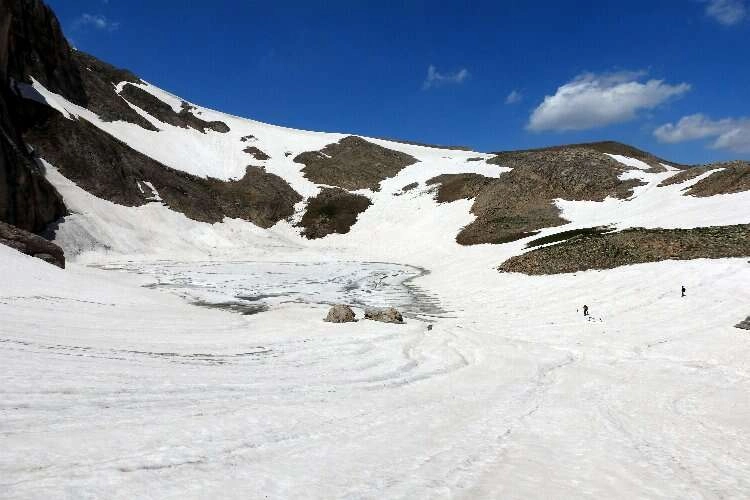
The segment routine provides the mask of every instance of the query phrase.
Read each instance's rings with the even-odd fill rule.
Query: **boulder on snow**
[[[741,322],[734,326],[737,328],[748,330],[750,330],[750,316],[748,316],[745,320]]]
[[[20,252],[40,259],[64,269],[65,267],[65,258],[63,250],[55,244],[39,236],[6,223],[0,221],[0,243],[15,249]]]
[[[400,324],[404,323],[402,314],[396,309],[392,307],[385,308],[369,308],[365,310],[364,318],[372,320],[389,323],[396,323]]]
[[[355,314],[352,309],[348,306],[343,304],[337,304],[332,306],[328,313],[328,316],[323,320],[327,322],[338,323],[352,322],[356,321]]]

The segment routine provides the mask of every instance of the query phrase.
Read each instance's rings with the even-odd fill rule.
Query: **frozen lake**
[[[412,282],[415,278],[425,275],[428,271],[417,267],[392,263],[347,261],[343,262],[188,262],[159,261],[150,263],[134,262],[96,266],[109,270],[121,270],[147,276],[150,281],[144,286],[173,293],[196,305],[229,310],[246,314],[262,312],[284,303],[330,304],[343,303],[358,307],[396,307],[408,315],[428,317],[444,315],[438,296],[426,292]]]

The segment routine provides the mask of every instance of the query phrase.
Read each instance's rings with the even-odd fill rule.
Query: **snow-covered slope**
[[[478,173],[489,186],[511,170],[488,154],[415,145],[364,137],[367,142],[417,159],[371,189],[356,190],[372,202],[347,231],[312,240],[303,237],[298,224],[309,203],[326,186],[312,182],[295,158],[342,140],[347,134],[298,131],[204,109],[145,82],[111,82],[109,110],[128,95],[137,95],[153,109],[126,102],[146,124],[99,115],[34,81],[17,87],[25,97],[54,109],[53,119],[85,120],[115,139],[107,147],[137,151],[121,185],[95,186],[110,199],[85,190],[84,174],[75,183],[51,157],[42,155],[48,181],[58,189],[69,211],[54,235],[70,261],[64,271],[0,245],[0,497],[17,498],[435,498],[744,498],[750,491],[750,398],[750,336],[733,326],[750,313],[750,268],[746,259],[670,261],[544,277],[497,273],[499,263],[524,251],[529,240],[591,226],[681,228],[750,223],[750,190],[705,197],[685,196],[685,190],[713,173],[661,187],[678,169],[667,164],[664,171],[636,157],[587,151],[622,180],[641,181],[627,198],[553,200],[567,223],[503,244],[459,245],[455,236],[477,217],[472,198],[439,204],[429,180],[444,174]],[[290,215],[265,228],[238,217],[207,223],[173,201],[189,197],[174,180],[212,179],[221,187],[244,178],[248,165],[261,166],[303,196]],[[389,325],[368,321],[339,325],[322,322],[330,302],[351,301],[360,317],[364,306],[396,305],[407,313],[406,325]],[[136,204],[115,203],[119,189],[137,189]],[[161,169],[179,172],[160,184],[144,173],[159,174]],[[120,175],[116,153],[104,174]],[[267,160],[245,152],[250,147],[263,152]],[[223,123],[203,130],[191,123]],[[585,303],[593,315],[585,319],[580,311]],[[146,94],[127,94],[129,86]]]

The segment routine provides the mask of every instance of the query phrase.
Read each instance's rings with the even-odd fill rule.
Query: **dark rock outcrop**
[[[703,166],[698,166],[685,169],[671,176],[660,182],[658,186],[662,187],[682,183],[695,178],[713,169],[718,168],[708,165]]]
[[[626,166],[596,150],[583,147],[562,147],[539,150],[501,153],[487,162],[509,167],[514,169],[486,183],[478,192],[471,210],[478,218],[462,230],[457,237],[459,244],[502,243],[512,241],[532,235],[539,229],[561,225],[567,222],[559,216],[559,211],[554,204],[554,199],[601,201],[608,196],[625,198],[631,195],[633,187],[642,184],[637,180],[620,180],[619,175],[627,170]]]
[[[366,308],[364,314],[365,319],[387,323],[403,324],[403,316],[398,310],[392,307],[385,308]]]
[[[737,328],[748,330],[750,330],[750,316],[748,316],[745,320],[741,322],[734,326]]]
[[[686,194],[698,197],[706,197],[721,194],[728,194],[746,191],[750,190],[750,162],[742,161],[732,161],[734,162],[717,163],[711,164],[710,167],[720,169],[707,177],[699,181],[686,191]]]
[[[711,171],[716,171],[685,190],[684,194],[699,197],[706,197],[721,194],[728,194],[750,190],[750,162],[744,161],[732,161],[715,163],[688,168],[662,181],[659,185],[661,187],[685,182]]]
[[[443,174],[429,179],[425,184],[430,185],[439,184],[435,200],[441,203],[455,201],[461,199],[472,199],[476,197],[483,188],[493,180],[480,174],[470,173],[462,173],[460,174]]]
[[[61,268],[65,268],[65,258],[63,250],[58,246],[51,242],[41,237],[0,221],[0,244],[8,246],[28,255],[38,258]]]
[[[87,106],[87,99],[78,67],[73,58],[73,52],[63,34],[59,23],[52,10],[40,0],[3,0],[0,4],[0,66],[3,79],[9,77],[22,82],[31,83],[29,76],[33,76],[49,90],[65,97],[72,102],[83,106]]]
[[[257,160],[262,161],[267,160],[271,157],[258,148],[253,146],[244,149],[243,152],[247,153]]]
[[[28,150],[22,139],[22,125],[27,119],[27,114],[22,101],[12,89],[11,81],[28,82],[27,75],[33,74],[50,88],[76,102],[85,104],[85,96],[80,87],[80,76],[70,57],[71,50],[63,36],[59,24],[50,10],[41,1],[27,0],[7,0],[0,2],[0,220],[32,232],[41,232],[49,224],[66,214],[66,210],[59,194],[44,178],[43,168]]]
[[[667,260],[684,260],[704,258],[750,257],[750,225],[735,225],[684,229],[652,229],[634,228],[615,233],[600,233],[580,235],[558,244],[541,248],[510,258],[498,268],[502,271],[536,275],[569,273],[593,269],[609,269],[626,265]]]
[[[128,70],[119,69],[101,61],[94,57],[79,51],[74,51],[73,58],[79,68],[88,102],[87,108],[96,114],[104,121],[124,121],[138,125],[147,130],[154,131],[159,130],[133,109],[124,98],[116,93],[116,86],[122,82],[141,83],[140,79]]]
[[[328,322],[337,323],[356,322],[355,314],[352,309],[348,306],[343,304],[338,304],[331,307],[324,321]]]
[[[308,200],[306,211],[301,220],[300,225],[304,228],[302,234],[309,239],[321,238],[334,233],[346,234],[356,221],[359,214],[365,211],[371,204],[370,200],[365,196],[354,194],[338,188],[324,188],[317,196]]]
[[[184,128],[192,128],[199,131],[211,130],[222,133],[227,133],[230,129],[224,122],[218,121],[205,121],[194,114],[194,107],[183,101],[179,112],[175,112],[172,107],[155,96],[139,87],[133,85],[127,84],[120,93],[121,96],[131,103],[155,118],[164,123]]]
[[[412,156],[371,143],[357,136],[349,136],[342,139],[337,143],[330,144],[320,151],[304,152],[295,157],[293,161],[306,165],[302,170],[307,178],[316,183],[340,187],[347,190],[367,189],[378,190],[381,181],[394,176],[407,166],[417,162]]]
[[[222,221],[226,217],[248,220],[262,227],[268,227],[293,214],[294,204],[303,199],[282,178],[265,172],[261,167],[248,167],[242,179],[227,182],[211,178],[202,178],[164,166],[109,135],[85,120],[69,120],[59,115],[28,131],[26,135],[27,142],[35,147],[40,155],[58,168],[62,174],[90,193],[122,205],[131,206],[143,205],[152,199],[153,193],[143,187],[143,181],[151,182],[167,206],[195,220],[212,223]]]
[[[665,163],[678,168],[689,168],[689,166],[667,161],[660,158],[652,154],[629,145],[614,141],[601,141],[597,142],[552,146],[520,151],[500,152],[494,154],[501,155],[509,153],[528,153],[551,152],[564,150],[574,148],[596,151],[600,153],[620,155],[640,160],[651,166],[652,172],[662,172],[666,170],[661,163]]]

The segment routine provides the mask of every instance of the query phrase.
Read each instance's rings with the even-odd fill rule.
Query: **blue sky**
[[[750,0],[607,1],[464,2],[407,0],[397,1],[236,1],[189,2],[182,0],[48,0],[75,46],[113,64],[130,69],[146,80],[196,103],[249,118],[298,128],[400,138],[437,144],[469,145],[485,152],[607,139],[629,143],[674,161],[690,163],[750,157]]]

